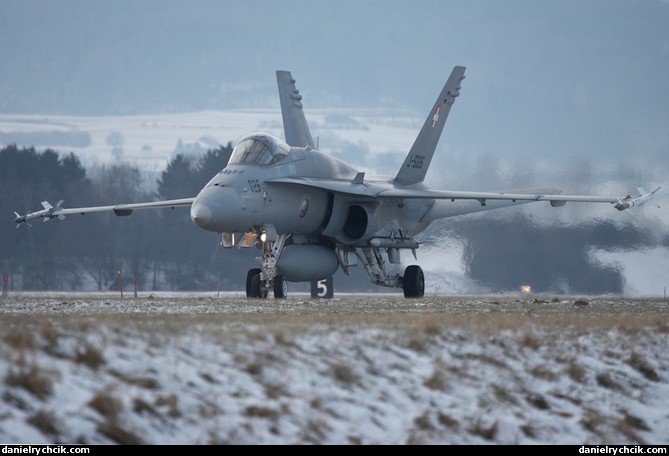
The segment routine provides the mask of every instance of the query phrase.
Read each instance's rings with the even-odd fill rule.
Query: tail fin
[[[296,87],[295,81],[289,71],[276,71],[284,129],[285,139],[290,146],[299,147],[309,146],[315,148],[314,144],[302,107],[301,101],[302,97]]]
[[[407,156],[402,166],[395,177],[395,183],[403,185],[409,185],[422,182],[428,169],[451,107],[459,93],[461,82],[464,78],[465,66],[455,66],[450,75],[416,139]]]

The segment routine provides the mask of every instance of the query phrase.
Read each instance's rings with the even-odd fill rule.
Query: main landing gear
[[[417,265],[411,265],[405,268],[403,276],[391,272],[388,267],[388,263],[396,264],[400,263],[398,249],[387,249],[387,258],[380,248],[363,248],[355,251],[356,255],[362,263],[371,278],[372,283],[380,286],[402,288],[405,298],[419,298],[424,296],[425,287],[423,270]]]
[[[418,298],[424,296],[424,275],[422,269],[417,265],[410,265],[405,270],[402,279],[402,286],[405,298]]]

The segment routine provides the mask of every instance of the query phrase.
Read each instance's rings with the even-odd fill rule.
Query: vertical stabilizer
[[[280,70],[276,72],[282,115],[284,129],[285,139],[288,145],[295,147],[303,147],[308,146],[315,148],[314,144],[303,110],[301,101],[302,97],[296,87],[290,72]]]
[[[464,78],[465,66],[455,66],[450,75],[408,154],[402,166],[395,177],[395,183],[403,185],[409,185],[423,182],[428,169],[451,107],[459,93],[461,82]]]

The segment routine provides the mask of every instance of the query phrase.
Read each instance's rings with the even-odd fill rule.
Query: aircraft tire
[[[402,279],[402,284],[405,298],[418,298],[424,296],[424,275],[422,269],[417,265],[410,265],[405,269],[403,278]]]
[[[248,272],[247,277],[247,297],[252,298],[267,298],[268,294],[268,291],[262,287],[262,283],[260,279],[260,269],[253,269]]]
[[[282,275],[277,275],[274,279],[274,295],[275,299],[282,299],[287,297],[287,282]]]
[[[251,286],[252,278],[255,275],[259,275],[262,269],[258,268],[254,268],[249,270],[248,269],[246,280],[246,294],[247,298],[255,298],[259,297],[259,292],[254,294],[253,290]]]
[[[254,274],[251,278],[251,283],[250,283],[252,298],[259,298],[263,299],[268,297],[268,291],[262,287],[262,283],[260,279],[260,274]]]

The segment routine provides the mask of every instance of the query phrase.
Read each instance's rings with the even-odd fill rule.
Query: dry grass
[[[570,360],[567,366],[566,371],[570,379],[576,382],[583,384],[586,382],[586,369],[575,360]]]
[[[259,362],[254,362],[247,364],[244,370],[248,373],[254,376],[258,376],[262,373],[263,367],[261,363]]]
[[[52,322],[45,316],[41,316],[39,319],[39,333],[47,348],[52,347],[56,347],[58,342],[59,334],[57,330],[54,326]]]
[[[74,361],[78,364],[82,364],[96,371],[101,365],[104,365],[105,361],[103,356],[101,352],[97,349],[88,344],[87,344],[82,348],[77,349],[74,356]]]
[[[626,362],[629,365],[638,371],[647,379],[654,382],[659,382],[660,378],[656,371],[653,369],[643,356],[637,352],[634,352]]]
[[[142,414],[147,413],[154,416],[160,416],[160,414],[154,406],[144,400],[140,398],[135,398],[133,401],[133,410],[135,413]]]
[[[129,375],[124,373],[117,370],[112,370],[108,371],[113,375],[126,383],[133,385],[139,386],[146,389],[154,390],[160,387],[159,383],[156,379],[149,377],[144,377]]]
[[[119,416],[123,409],[123,405],[122,401],[112,395],[110,391],[100,391],[87,403],[91,408],[101,415],[103,419],[97,426],[97,431],[118,444],[129,445],[140,445],[144,443],[140,437],[131,431],[124,428],[119,420]],[[134,406],[134,411],[146,411],[143,405],[135,401]]]
[[[434,370],[431,376],[427,378],[424,382],[425,386],[431,389],[439,391],[445,391],[448,385],[447,379],[442,367],[440,365],[436,365]]]
[[[517,402],[515,395],[506,388],[506,387],[494,384],[492,386],[495,396],[499,401],[511,404],[516,404]]]
[[[548,410],[551,408],[550,405],[545,398],[541,395],[535,393],[529,394],[526,398],[527,403],[539,410]]]
[[[99,424],[97,428],[100,433],[120,445],[143,445],[144,443],[140,437],[134,433],[125,429],[116,421],[106,422]]]
[[[621,390],[622,388],[611,376],[608,372],[600,372],[595,377],[598,385],[609,389],[616,390]]]
[[[276,410],[268,407],[258,406],[248,406],[244,411],[245,416],[276,420],[279,416],[279,412]]]
[[[177,418],[181,416],[180,410],[178,406],[178,397],[174,394],[160,394],[156,399],[154,404],[158,407],[162,407],[167,408],[167,415],[173,418]]]
[[[34,414],[27,419],[27,422],[45,434],[54,437],[58,437],[59,433],[60,422],[51,412],[43,410],[39,410]]]
[[[33,333],[24,331],[15,330],[11,330],[3,336],[3,340],[8,346],[17,351],[22,351],[31,350],[37,347],[37,342],[35,337]]]
[[[537,436],[537,432],[535,428],[531,425],[527,424],[528,425],[524,425],[520,426],[520,428],[523,433],[526,437],[532,438],[536,438]]]
[[[324,440],[329,427],[326,421],[322,419],[310,418],[307,422],[306,428],[303,433],[303,438],[306,442],[314,444],[321,444]]]
[[[420,324],[420,331],[427,335],[432,336],[440,334],[442,330],[442,326],[440,325],[438,321],[431,318],[425,318]]]
[[[542,366],[537,366],[531,369],[530,374],[537,378],[548,380],[557,380],[559,377],[559,375],[553,371],[550,367],[545,365],[540,365]]]
[[[427,346],[427,338],[423,335],[414,335],[408,340],[407,344],[407,348],[408,348],[418,353],[424,352]]]
[[[458,421],[455,419],[441,412],[440,411],[437,415],[437,419],[440,424],[449,428],[454,431],[458,431],[460,426]]]
[[[204,372],[200,372],[199,374],[202,379],[209,383],[213,384],[217,384],[219,383],[217,379],[212,375],[208,373]]]
[[[115,421],[123,408],[122,402],[118,399],[111,395],[109,391],[104,390],[99,392],[88,402],[88,406],[97,412],[108,421]]]
[[[625,425],[637,430],[649,431],[650,429],[644,420],[627,412],[628,411],[622,411],[623,417],[622,421]]]
[[[539,340],[533,334],[525,332],[518,343],[522,347],[528,348],[537,351],[541,345]]]
[[[332,376],[341,383],[348,385],[352,385],[358,381],[358,377],[354,370],[350,365],[342,363],[334,363],[331,367]]]
[[[289,396],[286,386],[282,383],[278,382],[279,383],[275,383],[264,385],[265,394],[268,399],[278,399],[281,397]]]
[[[326,305],[315,306],[307,299],[287,299],[277,303],[270,299],[263,303],[263,312],[247,307],[245,299],[157,298],[141,298],[123,301],[98,296],[81,294],[68,299],[68,306],[55,312],[50,307],[39,309],[39,298],[28,295],[10,296],[3,301],[0,312],[14,312],[13,321],[22,320],[21,327],[35,327],[31,332],[40,334],[46,346],[57,346],[58,331],[94,324],[109,323],[113,329],[114,343],[120,344],[127,339],[128,331],[138,331],[145,335],[158,334],[177,336],[194,324],[200,325],[216,337],[229,338],[241,335],[291,346],[299,334],[320,325],[346,327],[396,327],[413,328],[416,339],[409,342],[412,349],[420,352],[425,349],[429,339],[452,329],[460,329],[484,335],[494,335],[504,330],[525,331],[520,344],[531,349],[539,349],[540,343],[530,328],[568,326],[581,333],[610,327],[628,331],[651,328],[655,331],[669,331],[669,312],[665,303],[655,300],[637,300],[632,303],[623,298],[589,299],[589,305],[582,307],[572,305],[574,299],[564,297],[561,302],[530,303],[512,298],[498,298],[479,301],[473,306],[468,297],[452,296],[432,297],[417,307],[412,300],[391,296],[383,298],[385,305],[379,309],[378,299],[349,299],[344,295]],[[79,302],[85,303],[87,311],[97,315],[79,315],[77,308]],[[37,319],[22,318],[20,312],[38,314]],[[158,346],[163,343],[165,335],[155,341]],[[142,314],[143,304],[151,309]]]
[[[483,438],[490,441],[494,440],[497,434],[498,430],[498,425],[497,421],[487,426],[483,424],[481,420],[477,420],[472,426],[467,429],[469,433]]]
[[[5,378],[5,385],[22,388],[29,392],[38,398],[43,400],[53,393],[53,382],[51,378],[54,373],[41,369],[34,363],[29,365],[23,365],[16,368],[10,369]]]
[[[421,431],[433,430],[434,428],[432,425],[429,412],[425,411],[422,415],[418,416],[414,419],[414,426],[418,429],[423,430]]]
[[[599,413],[593,410],[586,410],[579,422],[585,429],[593,434],[603,437],[614,435],[616,441],[622,441],[639,444],[646,444],[643,438],[639,435],[639,431],[644,431],[648,429],[646,423],[639,418],[629,414],[626,412],[622,412],[622,416],[611,416]],[[612,440],[609,436],[607,440]]]
[[[277,344],[285,346],[293,346],[295,345],[294,340],[291,335],[286,334],[284,331],[278,331],[278,332],[274,334],[274,342]]]

